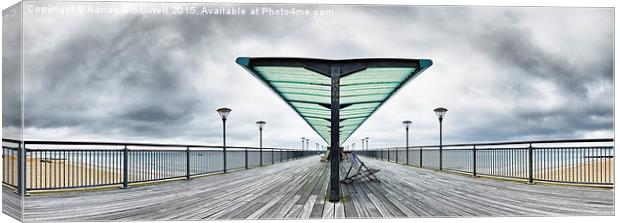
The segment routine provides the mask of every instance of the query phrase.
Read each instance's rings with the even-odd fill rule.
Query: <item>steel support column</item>
[[[335,202],[339,201],[340,197],[340,182],[339,171],[340,155],[339,136],[340,136],[339,132],[340,120],[339,116],[340,104],[339,100],[340,76],[340,67],[332,67],[331,70],[331,131],[330,150],[331,148],[330,157],[331,164],[330,179],[330,194],[329,199],[331,202]]]

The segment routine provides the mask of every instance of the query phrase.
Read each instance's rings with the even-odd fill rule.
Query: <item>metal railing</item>
[[[614,152],[613,139],[582,139],[580,140],[557,140],[502,142],[494,143],[461,144],[443,145],[441,149],[438,145],[380,148],[354,151],[355,153],[382,160],[431,169],[454,171],[469,174],[476,176],[480,175],[519,179],[523,179],[531,183],[538,181],[578,184],[614,185]]]
[[[9,139],[3,139],[3,184],[16,188],[20,192],[25,193],[31,190],[45,190],[64,189],[121,185],[126,188],[129,184],[177,179],[189,179],[195,176],[221,172],[225,173],[230,170],[243,169],[283,162],[318,154],[318,151],[305,151],[281,148],[226,146],[188,145],[166,144],[117,143],[83,142],[34,141],[21,142]]]

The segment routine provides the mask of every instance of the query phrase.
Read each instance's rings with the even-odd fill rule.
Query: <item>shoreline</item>
[[[47,188],[54,189],[67,189],[67,187],[77,187],[99,185],[110,185],[122,183],[122,170],[113,168],[105,169],[92,165],[84,164],[76,160],[56,159],[50,158],[46,159],[26,157],[28,173],[26,175],[27,187],[37,189]],[[582,162],[573,164],[563,167],[554,167],[543,170],[538,170],[534,172],[534,179],[564,182],[571,183],[614,183],[614,158],[604,158],[602,159],[592,159]],[[17,180],[17,167],[16,156],[5,156],[3,159],[4,182],[14,185]],[[146,173],[142,171],[130,172],[129,181]],[[519,173],[516,175],[527,176],[527,172],[523,174]],[[135,172],[139,175],[132,176]],[[12,175],[14,179],[10,179]]]

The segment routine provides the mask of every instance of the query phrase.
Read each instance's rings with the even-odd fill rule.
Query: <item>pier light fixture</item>
[[[226,121],[231,111],[231,109],[224,107],[223,107],[216,110],[220,116],[222,120],[223,124],[223,144],[222,148],[223,154],[223,172],[226,173],[226,159]]]
[[[443,166],[442,163],[443,158],[442,155],[442,122],[445,115],[448,110],[447,109],[442,107],[437,107],[439,108],[434,109],[434,111],[437,116],[439,120],[440,126],[440,134],[439,141],[440,139],[439,156],[439,170],[441,171]]]
[[[263,166],[263,158],[262,156],[263,152],[262,150],[263,146],[263,142],[262,135],[263,127],[265,126],[266,122],[264,121],[257,121],[256,124],[258,126],[259,130],[259,146],[260,162],[260,166]]]
[[[408,166],[409,162],[409,129],[412,124],[412,121],[408,120],[406,120],[402,122],[402,123],[405,128],[406,132],[406,163]]]

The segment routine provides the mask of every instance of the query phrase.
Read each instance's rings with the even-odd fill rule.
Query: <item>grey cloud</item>
[[[9,127],[19,128],[22,126],[21,117],[22,113],[21,80],[22,69],[21,68],[21,56],[22,51],[20,45],[22,32],[19,31],[21,12],[19,12],[20,2],[12,7],[3,11],[2,54],[2,128]],[[2,137],[17,138],[21,138],[21,135],[13,135],[9,133],[4,133]],[[9,16],[14,12],[14,16]]]
[[[449,142],[488,141],[523,138],[574,138],[585,132],[613,130],[613,103],[612,99],[613,57],[611,36],[598,41],[585,38],[573,44],[594,44],[585,54],[592,59],[575,63],[575,55],[555,53],[551,47],[537,41],[528,16],[546,13],[534,8],[450,7],[304,6],[304,8],[336,10],[336,16],[316,18],[273,16],[258,17],[240,16],[147,16],[89,17],[73,21],[58,17],[58,27],[37,26],[43,19],[32,19],[32,31],[26,34],[26,43],[33,43],[26,53],[26,125],[32,135],[38,137],[44,134],[35,129],[71,128],[73,133],[60,140],[100,135],[109,138],[158,141],[172,139],[220,143],[221,122],[214,111],[217,106],[230,106],[234,109],[229,125],[229,136],[232,142],[254,144],[256,136],[255,121],[261,119],[267,120],[271,144],[275,146],[297,146],[299,136],[316,137],[296,114],[256,80],[233,62],[236,56],[278,56],[343,58],[366,57],[408,57],[412,55],[426,55],[435,61],[435,65],[402,90],[378,112],[381,120],[370,119],[349,141],[359,143],[359,136],[371,136],[374,145],[400,145],[402,134],[393,130],[404,118],[413,119],[415,126],[415,139],[417,143],[435,142],[437,125],[431,112],[435,105],[449,106],[447,125]],[[535,105],[546,95],[561,98],[565,104],[552,108],[540,108]],[[608,22],[592,28],[601,33],[612,33],[611,15]],[[50,40],[39,33],[67,32],[62,38]],[[559,89],[555,93],[531,84],[537,81]],[[603,92],[592,96],[588,86],[603,85]],[[470,51],[470,58],[453,59],[452,55]],[[550,33],[560,43],[568,42],[561,33]],[[592,13],[608,15],[609,11],[603,9]],[[492,106],[506,107],[511,110],[504,112]],[[565,19],[552,13],[559,20]]]
[[[566,60],[569,55],[553,55],[545,51],[544,47],[535,45],[535,41],[531,38],[527,29],[512,26],[509,24],[502,24],[502,26],[492,27],[488,27],[485,32],[473,39],[472,43],[479,45],[481,50],[486,51],[490,56],[505,66],[520,69],[522,74],[519,78],[529,79],[536,81],[536,77],[551,81],[563,89],[564,93],[570,94],[583,95],[586,91],[585,85],[588,81],[600,79],[611,82],[612,79],[611,64],[613,53],[611,49],[612,38],[609,39],[609,48],[607,52],[602,52],[603,59],[602,64],[593,64],[583,68]]]

